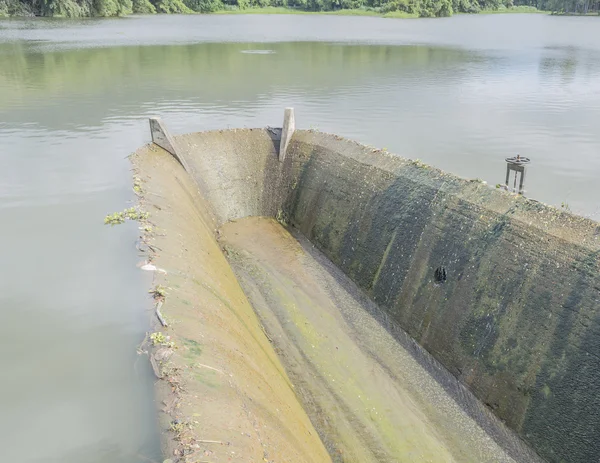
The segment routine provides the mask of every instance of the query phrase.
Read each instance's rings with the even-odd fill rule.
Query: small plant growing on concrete
[[[126,219],[136,221],[147,220],[149,216],[149,212],[142,211],[136,207],[131,207],[120,212],[116,212],[112,214],[107,215],[104,220],[104,223],[111,226],[120,224],[124,223]]]
[[[143,192],[141,179],[138,177],[134,177],[133,188],[133,189],[136,194],[141,195]]]
[[[427,169],[428,167],[428,165],[424,163],[419,159],[415,159],[417,160],[412,160],[411,163],[417,167]]]
[[[288,219],[287,215],[283,210],[279,209],[276,215],[276,219],[279,223],[285,227],[288,226]]]
[[[158,299],[165,298],[167,294],[166,289],[165,287],[161,285],[157,285],[156,287],[148,291],[151,293],[155,299]]]
[[[171,341],[169,336],[165,336],[162,332],[155,332],[150,335],[150,339],[153,346],[160,346],[169,348],[174,349],[176,348],[175,342]]]
[[[193,423],[189,421],[184,421],[176,419],[171,422],[170,426],[170,430],[177,435],[178,438],[186,429],[193,429]]]
[[[166,340],[166,339],[165,335],[161,332],[155,332],[150,335],[150,337],[151,341],[154,346],[158,345],[162,345]]]
[[[115,212],[115,213],[107,215],[104,220],[104,223],[111,226],[124,223],[125,219],[124,214],[123,212]]]
[[[127,219],[132,220],[139,221],[148,219],[150,213],[143,211],[136,207],[132,207],[123,211]]]

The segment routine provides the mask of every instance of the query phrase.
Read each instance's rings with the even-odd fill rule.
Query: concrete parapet
[[[294,133],[295,129],[295,117],[293,108],[285,108],[284,115],[284,119],[282,129],[280,145],[279,154],[279,160],[283,161],[285,157],[289,143]]]

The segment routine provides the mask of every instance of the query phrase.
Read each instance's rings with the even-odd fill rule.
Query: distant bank
[[[287,0],[142,0],[99,0],[91,2],[87,0],[50,0],[46,2],[39,2],[35,0],[0,0],[0,17],[29,17],[33,16],[75,18],[80,17],[113,17],[137,14],[320,14],[398,18],[447,17],[456,14],[548,13],[571,14],[578,13],[577,5],[565,4],[559,7],[554,0],[537,1],[525,0],[532,4],[514,5],[514,0]],[[598,14],[597,10],[583,5],[580,14]]]

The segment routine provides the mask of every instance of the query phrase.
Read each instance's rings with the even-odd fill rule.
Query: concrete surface
[[[153,346],[153,356],[162,377],[155,383],[165,458],[177,463],[222,462],[259,463],[306,463],[331,461],[317,433],[298,400],[292,384],[220,248],[215,237],[215,222],[208,205],[194,182],[172,155],[155,145],[150,145],[137,151],[132,159],[139,186],[141,206],[150,213],[149,221],[143,225],[143,242],[139,244],[143,258],[148,259],[159,269],[154,275],[153,286],[162,285],[166,294],[161,310],[169,325],[166,329],[156,321],[154,329],[169,337],[166,341],[175,347]]]
[[[153,143],[162,148],[174,156],[177,161],[188,171],[187,165],[180,155],[176,142],[164,123],[160,117],[154,117],[149,119],[150,130]]]
[[[279,160],[283,161],[286,155],[288,146],[291,139],[294,133],[295,129],[295,117],[293,108],[286,108],[284,112],[284,117],[281,136],[279,156]]]
[[[270,337],[304,405],[334,462],[378,463],[411,462],[417,463],[460,462],[494,463],[522,461],[535,463],[539,458],[507,431],[500,446],[490,435],[504,429],[449,373],[439,375],[431,371],[440,365],[406,337],[393,336],[386,315],[300,233],[287,230],[274,219],[250,217],[225,224],[220,230],[220,240],[244,290]],[[444,384],[461,392],[460,403],[444,389]],[[465,406],[478,411],[479,422],[471,418],[465,411]]]
[[[309,158],[288,205],[291,222],[370,296],[385,312],[547,460],[555,462],[595,462],[600,451],[600,343],[600,225],[527,199],[493,189],[477,181],[466,181],[432,168],[325,134],[297,132],[289,148],[289,156]]]
[[[519,461],[532,461],[519,455],[519,442],[504,426],[488,419],[490,410],[547,460],[554,462],[595,462],[600,451],[600,409],[599,405],[600,363],[600,226],[596,223],[473,181],[463,180],[430,167],[328,134],[296,130],[282,162],[277,158],[281,139],[267,130],[249,129],[199,133],[176,137],[177,146],[213,216],[215,229],[233,220],[255,216],[273,217],[299,231],[360,289],[385,315],[385,327],[400,343],[407,333],[431,355],[432,361],[422,363],[471,418]],[[462,384],[482,402],[480,406]]]

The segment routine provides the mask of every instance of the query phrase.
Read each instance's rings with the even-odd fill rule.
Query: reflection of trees
[[[559,47],[545,50],[549,53],[540,59],[538,69],[540,74],[545,77],[560,77],[564,83],[569,83],[573,81],[578,73],[584,74],[589,78],[600,78],[600,53],[593,51],[581,51],[571,47]]]
[[[560,75],[565,83],[572,81],[575,77],[577,70],[577,60],[574,49],[569,53],[565,53],[560,56],[548,56],[544,57],[540,60],[539,67],[540,74],[548,76]]]
[[[182,93],[196,95],[206,101],[242,99],[270,92],[275,88],[294,86],[327,89],[336,88],[341,81],[348,85],[379,77],[386,77],[445,68],[477,57],[470,52],[450,49],[423,47],[340,45],[321,43],[235,44],[199,44],[195,45],[95,48],[49,52],[29,45],[8,43],[0,46],[0,55],[4,64],[0,67],[0,108],[13,98],[27,99],[65,95],[104,93],[107,102],[119,106],[123,100],[123,93],[128,92],[128,102],[145,101],[159,97],[181,97]],[[271,48],[277,53],[261,55],[240,53],[245,49]]]

